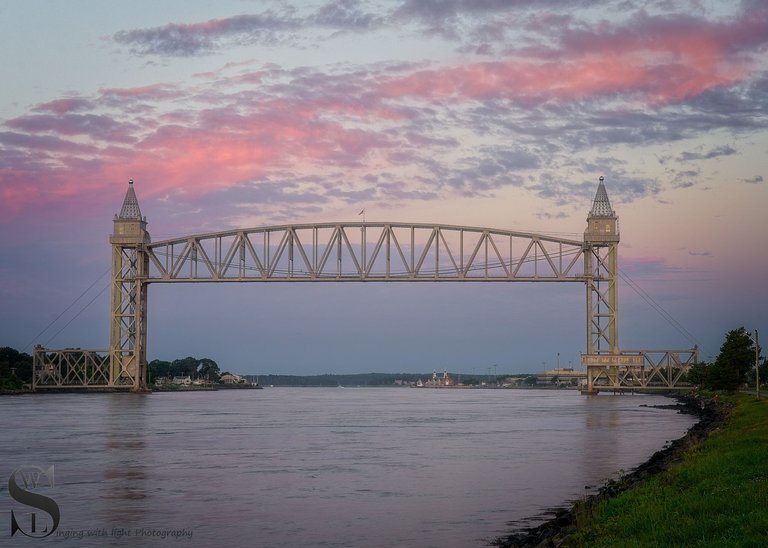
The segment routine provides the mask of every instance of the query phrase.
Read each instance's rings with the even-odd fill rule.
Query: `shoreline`
[[[69,387],[52,387],[41,389],[35,391],[26,389],[10,390],[4,389],[0,390],[0,396],[38,395],[47,394],[102,394],[106,393],[123,394],[132,394],[136,393],[129,389],[125,388],[103,387],[93,387],[89,388],[67,386]],[[265,387],[258,385],[217,385],[215,386],[185,387],[163,387],[144,390],[138,393],[144,394],[161,393],[183,393],[200,392],[246,390],[260,390]]]
[[[602,485],[597,491],[584,499],[568,503],[561,507],[552,508],[546,513],[553,515],[548,520],[536,526],[513,529],[510,533],[491,540],[488,545],[506,548],[542,547],[558,546],[565,541],[574,530],[578,517],[589,511],[591,507],[601,501],[612,498],[636,486],[648,478],[669,469],[673,464],[680,462],[685,451],[705,440],[709,434],[717,429],[727,420],[732,405],[717,399],[700,397],[695,395],[666,394],[679,402],[659,407],[677,410],[681,413],[696,415],[700,418],[682,437],[673,441],[666,447],[652,454],[648,459],[626,474],[615,480],[611,480]]]

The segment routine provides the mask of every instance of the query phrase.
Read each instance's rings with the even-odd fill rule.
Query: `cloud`
[[[711,133],[746,134],[768,130],[768,74],[755,63],[766,44],[764,33],[744,12],[717,19],[671,13],[631,13],[597,24],[568,9],[565,2],[545,2],[541,11],[531,2],[454,2],[405,2],[400,5],[401,24],[452,21],[460,28],[483,29],[485,40],[495,40],[496,57],[452,56],[450,62],[383,61],[371,64],[289,68],[246,61],[196,75],[194,82],[156,82],[134,87],[101,88],[90,94],[61,96],[32,107],[30,112],[5,121],[0,131],[0,184],[4,190],[0,212],[19,211],[33,204],[53,209],[64,199],[96,189],[110,188],[133,176],[146,198],[183,195],[195,208],[213,195],[223,204],[268,204],[282,215],[291,205],[341,209],[362,200],[401,203],[453,197],[495,196],[502,188],[524,189],[551,205],[568,205],[575,199],[592,200],[597,175],[604,174],[611,183],[611,199],[621,203],[660,195],[667,187],[692,187],[699,174],[691,169],[674,169],[672,161],[695,161],[737,154],[733,145],[682,145],[664,155],[667,180],[635,171],[624,161],[628,150],[650,145],[668,145]],[[392,23],[391,13],[370,11],[365,3],[345,0],[305,12],[293,9],[123,32],[121,42],[142,55],[199,55],[228,45],[282,39],[303,25],[335,32],[375,32]],[[512,42],[500,18],[513,23],[511,30],[536,39]],[[762,22],[765,13],[757,9],[750,18]],[[518,22],[509,16],[530,9]]]
[[[334,0],[318,8],[317,12],[308,18],[306,22],[310,22],[321,27],[342,30],[368,30],[378,28],[385,22],[382,16],[369,12],[364,12],[359,7],[361,3],[357,0]]]
[[[49,112],[60,115],[73,112],[92,109],[94,105],[91,101],[78,97],[68,97],[55,100],[35,106],[32,110],[36,112]]]
[[[565,219],[569,216],[564,212],[561,211],[556,213],[544,212],[540,212],[536,213],[536,218],[543,220],[550,220]]]
[[[620,267],[621,273],[633,277],[647,277],[653,275],[659,275],[671,272],[673,267],[670,267],[666,258],[657,256],[640,256],[638,257],[622,257]]]
[[[708,257],[712,257],[712,253],[708,251],[695,251],[691,250],[687,253],[691,256]]]
[[[127,46],[132,54],[142,56],[152,55],[172,57],[187,57],[211,54],[222,48],[241,45],[275,45],[290,41],[300,31],[305,33],[313,28],[317,30],[329,29],[337,32],[350,31],[367,31],[380,27],[384,20],[381,15],[363,11],[358,0],[341,0],[329,2],[319,7],[315,12],[301,15],[296,8],[288,6],[280,11],[269,10],[255,14],[244,14],[194,23],[170,23],[164,26],[120,31],[114,34],[112,38],[116,43]]]
[[[134,141],[132,134],[137,130],[137,126],[131,123],[125,124],[119,122],[108,116],[102,115],[65,113],[54,115],[32,115],[15,118],[7,121],[6,125],[11,128],[29,133],[52,133],[67,136],[81,135],[90,137],[97,140],[129,143]]]
[[[706,152],[683,152],[678,159],[681,161],[689,161],[711,159],[719,157],[732,155],[738,153],[735,149],[728,145],[724,145],[722,146],[716,147]]]
[[[695,185],[695,180],[699,178],[700,174],[700,169],[694,170],[684,170],[676,172],[673,179],[673,188],[687,188],[691,187]]]
[[[116,33],[112,38],[119,44],[129,46],[131,53],[138,55],[154,55],[186,57],[211,53],[220,46],[222,41],[228,39],[234,42],[259,43],[266,44],[278,41],[279,32],[298,30],[301,26],[301,20],[294,18],[289,9],[288,13],[277,13],[269,11],[260,14],[242,15],[219,19],[213,19],[206,22],[185,24],[173,23],[160,27],[122,31]]]

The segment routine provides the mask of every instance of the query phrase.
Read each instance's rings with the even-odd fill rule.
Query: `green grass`
[[[768,546],[768,401],[757,402],[753,396],[739,396],[732,399],[735,405],[728,421],[701,444],[688,450],[680,463],[613,499],[605,500],[579,512],[577,530],[566,542],[566,546],[644,547],[693,546],[709,547],[722,546]]]

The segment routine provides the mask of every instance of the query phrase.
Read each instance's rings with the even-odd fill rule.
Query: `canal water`
[[[53,487],[43,477],[35,491],[54,501],[60,512],[59,526],[44,541],[63,546],[187,546],[464,547],[482,546],[490,539],[551,508],[586,495],[585,486],[593,486],[641,463],[668,441],[681,437],[694,422],[692,417],[648,406],[671,403],[663,397],[638,395],[583,397],[574,391],[536,390],[440,390],[397,388],[270,388],[258,390],[147,394],[59,394],[0,397],[0,415],[3,421],[0,469],[0,536],[26,546],[21,532],[30,533],[32,513],[36,513],[35,535],[52,526],[50,512],[20,503],[9,491],[9,477],[18,469],[54,467]],[[13,511],[19,530],[9,539]]]

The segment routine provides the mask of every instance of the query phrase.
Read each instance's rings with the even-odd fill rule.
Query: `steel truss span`
[[[583,356],[582,360],[588,368],[593,368],[592,377],[593,389],[610,391],[645,390],[667,390],[680,387],[684,375],[699,359],[699,349],[695,347],[687,350],[622,350],[620,355],[604,355]]]
[[[296,224],[214,232],[152,242],[131,181],[120,212],[113,218],[110,344],[107,351],[73,349],[53,350],[35,346],[33,388],[129,389],[140,392],[147,389],[147,303],[149,283],[263,282],[582,282],[586,288],[586,351],[581,361],[588,371],[585,395],[607,390],[678,386],[685,372],[698,358],[698,350],[621,352],[618,341],[618,261],[619,225],[601,177],[582,241],[546,235],[478,227],[435,224],[379,223],[340,223]]]
[[[492,281],[562,281],[584,282],[583,242],[537,234],[464,226],[393,223],[327,223],[276,226],[202,234],[151,243],[145,247],[150,261],[147,282],[247,282],[400,281],[448,281],[453,282]]]
[[[33,350],[33,382],[36,388],[82,388],[105,387],[110,386],[110,350],[87,350],[76,348],[49,350],[36,346]]]

